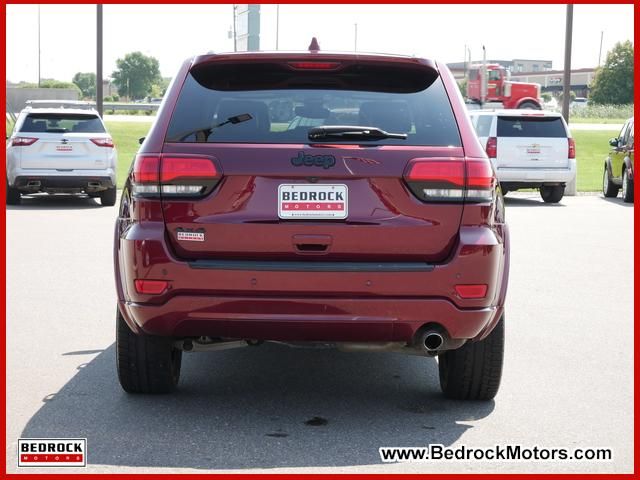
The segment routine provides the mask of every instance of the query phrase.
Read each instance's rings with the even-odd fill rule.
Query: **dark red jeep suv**
[[[438,357],[441,389],[448,397],[462,399],[492,399],[498,391],[502,369],[504,337],[504,306],[509,266],[509,240],[502,197],[492,167],[476,137],[454,78],[443,63],[411,57],[361,54],[333,54],[314,50],[307,52],[209,54],[187,60],[173,79],[154,123],[134,161],[122,194],[115,232],[115,271],[118,299],[117,328],[117,366],[120,383],[126,392],[155,393],[171,391],[178,383],[183,351],[220,350],[272,341],[298,345],[332,345],[342,350],[395,352]]]

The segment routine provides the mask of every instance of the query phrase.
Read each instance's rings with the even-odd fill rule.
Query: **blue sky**
[[[354,24],[358,23],[358,51],[410,54],[450,62],[463,61],[465,44],[471,48],[474,60],[481,58],[481,48],[484,43],[489,57],[505,59],[522,58],[551,59],[555,68],[563,68],[565,5],[280,5],[280,50],[301,50],[306,48],[312,36],[317,36],[323,50],[349,51],[354,49]],[[233,51],[233,44],[228,35],[232,22],[232,5],[104,5],[105,75],[115,70],[115,60],[128,52],[138,50],[158,58],[163,76],[171,77],[184,59],[192,55],[209,51]],[[77,71],[95,71],[95,5],[41,5],[41,77],[69,80]],[[604,31],[603,59],[606,52],[617,41],[633,39],[633,5],[578,5],[574,6],[573,68],[592,67],[597,64],[600,41],[600,31]],[[37,81],[37,5],[7,5],[6,57],[7,79],[14,81]],[[275,50],[276,5],[262,5],[261,49]]]

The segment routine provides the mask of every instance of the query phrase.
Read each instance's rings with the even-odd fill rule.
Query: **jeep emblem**
[[[314,166],[323,167],[324,169],[328,169],[336,164],[336,158],[332,155],[306,155],[300,151],[296,157],[291,158],[292,165],[297,166]]]

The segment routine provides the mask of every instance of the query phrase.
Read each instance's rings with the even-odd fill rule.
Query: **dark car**
[[[185,62],[170,85],[157,118],[136,157],[124,187],[115,232],[115,271],[118,299],[117,328],[117,365],[120,383],[127,392],[156,393],[172,391],[178,383],[183,351],[217,350],[274,341],[300,345],[329,344],[348,351],[385,351],[439,357],[440,384],[446,396],[462,399],[492,399],[497,392],[503,367],[504,309],[509,267],[509,236],[495,174],[471,126],[455,81],[444,63],[410,57],[360,54],[331,54],[313,51],[300,53],[244,53],[200,55]],[[270,117],[270,102],[290,103],[311,118],[327,119],[323,124],[290,129]]]
[[[616,197],[621,189],[622,191],[623,202],[632,203],[634,199],[634,118],[632,117],[626,121],[618,137],[613,138],[609,140],[610,147],[612,147],[608,156],[605,160],[603,175],[603,193],[605,197]]]

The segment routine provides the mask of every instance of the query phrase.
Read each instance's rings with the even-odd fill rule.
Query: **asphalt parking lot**
[[[125,395],[116,380],[114,349],[115,296],[112,272],[113,224],[117,208],[101,208],[96,200],[65,197],[25,199],[22,206],[7,208],[7,471],[16,472],[18,437],[87,437],[89,471],[110,472],[242,470],[348,472],[531,472],[535,471],[632,473],[633,464],[633,206],[596,195],[567,197],[558,205],[543,205],[538,194],[510,194],[506,199],[512,242],[511,278],[507,303],[507,342],[503,385],[494,402],[472,403],[447,401],[439,393],[436,360],[390,354],[360,354],[318,350],[302,350],[273,345],[184,356],[181,388],[175,395],[151,397]],[[601,447],[614,449],[612,462],[487,462],[380,464],[379,446],[423,446],[430,443],[482,447],[508,443],[549,448]]]

